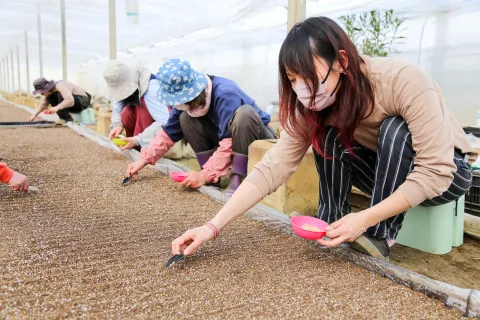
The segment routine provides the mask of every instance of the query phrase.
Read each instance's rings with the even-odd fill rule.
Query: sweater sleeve
[[[13,175],[13,170],[10,169],[5,163],[1,162],[0,163],[0,181],[3,183],[8,183],[11,179]]]
[[[274,192],[287,181],[290,176],[297,170],[307,151],[310,146],[310,144],[303,141],[300,137],[289,135],[286,131],[282,131],[280,138],[274,146],[266,153],[261,161],[255,165],[254,170],[249,174],[245,180],[249,181],[256,185],[264,198],[265,197]]]
[[[215,183],[223,176],[227,173],[232,161],[233,148],[232,147],[232,138],[225,138],[219,142],[219,146],[215,152],[205,164],[202,171],[205,176],[207,181]]]
[[[442,93],[437,91],[433,82],[419,68],[412,66],[407,66],[400,71],[394,84],[394,101],[396,110],[407,123],[412,138],[413,148],[415,152],[414,167],[403,184],[398,188],[413,208],[425,200],[439,196],[448,189],[453,180],[453,173],[456,169],[453,159],[454,155],[454,148],[453,131]]]

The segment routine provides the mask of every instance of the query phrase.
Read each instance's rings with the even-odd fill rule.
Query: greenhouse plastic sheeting
[[[135,24],[126,7],[130,1],[116,1],[118,52],[125,54],[142,53],[160,48],[175,50],[177,45],[181,46],[195,38],[194,45],[189,45],[190,50],[200,50],[212,45],[201,40],[219,38],[215,46],[246,46],[278,41],[285,37],[288,0],[212,0],[208,1],[188,0],[175,1],[171,0],[137,0],[138,6],[138,24]],[[37,4],[39,2],[42,20],[44,60],[45,65],[56,68],[61,60],[61,43],[60,0],[0,0],[0,18],[4,27],[1,32],[0,56],[5,55],[18,41],[23,47],[23,32],[27,29],[32,53],[37,51],[37,28],[36,24]],[[109,40],[108,25],[108,0],[66,0],[66,18],[68,61],[69,67],[79,65],[93,59],[100,59],[108,57]],[[473,6],[480,7],[480,0],[405,0],[401,1],[381,0],[308,0],[307,5],[307,15],[326,15],[336,17],[343,14],[379,8],[396,10],[400,13],[415,16],[435,11],[464,9],[471,11]],[[37,55],[31,54],[32,64],[37,64]]]
[[[277,61],[279,48],[286,34],[288,0],[126,0],[116,0],[116,6],[118,59],[133,62],[141,61],[154,73],[167,58],[178,57],[189,59],[195,69],[233,79],[263,107],[278,99],[277,88]],[[442,85],[449,105],[455,101],[454,112],[463,124],[473,124],[476,120],[476,110],[480,108],[475,99],[471,99],[480,85],[478,55],[480,51],[480,0],[307,0],[307,16],[325,15],[334,18],[346,14],[362,12],[375,9],[394,9],[397,14],[406,18],[405,43],[398,47],[398,56],[410,62],[417,64]],[[36,15],[39,2],[42,20],[44,71],[45,78],[57,80],[62,78],[60,0],[0,0],[0,15],[3,27],[0,31],[0,59],[4,58],[16,44],[20,45],[20,69],[22,90],[32,91],[25,82],[24,30],[28,31],[31,82],[39,75]],[[109,57],[108,0],[66,0],[66,26],[68,77],[94,95],[104,95],[105,85],[101,72]],[[14,88],[18,89],[16,57],[14,52]]]

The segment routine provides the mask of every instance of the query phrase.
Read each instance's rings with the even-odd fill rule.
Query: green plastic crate
[[[449,253],[453,247],[457,247],[463,244],[464,224],[465,198],[461,197],[459,200],[444,205],[433,207],[425,207],[419,206],[408,211],[397,238],[397,243],[426,252],[439,255]]]

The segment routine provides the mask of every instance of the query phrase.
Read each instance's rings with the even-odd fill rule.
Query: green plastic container
[[[397,243],[426,252],[439,255],[449,253],[453,247],[457,247],[463,244],[464,230],[464,218],[465,200],[462,196],[459,200],[444,205],[433,207],[425,207],[419,206],[408,211],[397,238]]]
[[[94,114],[93,109],[94,108],[88,108],[86,109],[85,109],[81,112],[76,114],[72,113],[72,117],[76,123],[85,124],[94,124],[96,123]]]

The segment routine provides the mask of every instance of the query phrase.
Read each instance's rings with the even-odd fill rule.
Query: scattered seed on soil
[[[348,319],[357,318],[380,319],[458,319],[462,313],[447,308],[441,303],[329,254],[327,250],[320,250],[301,240],[271,231],[261,224],[242,217],[222,232],[221,236],[188,258],[188,262],[167,270],[164,263],[172,256],[171,242],[189,228],[199,226],[213,217],[222,206],[198,192],[192,191],[147,168],[142,170],[135,183],[124,189],[119,182],[126,169],[127,160],[93,143],[66,128],[35,129],[21,128],[17,129],[0,129],[1,155],[12,168],[28,176],[31,183],[43,191],[34,195],[20,195],[11,191],[8,186],[0,185],[0,318],[19,319],[81,318],[160,319],[242,319],[247,318]]]

